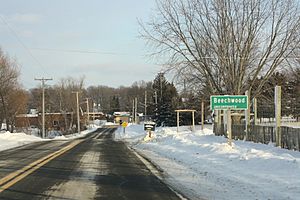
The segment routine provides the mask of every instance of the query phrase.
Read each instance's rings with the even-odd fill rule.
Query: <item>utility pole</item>
[[[138,100],[136,96],[135,101],[135,122],[137,125],[138,119]]]
[[[135,121],[135,99],[133,99],[133,103],[132,112],[132,123],[136,122]]]
[[[145,120],[146,120],[147,112],[147,91],[145,91],[145,113],[144,111],[145,116]]]
[[[156,106],[158,102],[157,99],[157,91],[154,91],[155,101]]]
[[[79,107],[79,97],[78,96],[79,92],[77,91],[75,92],[71,92],[75,94],[76,94],[76,98],[77,110],[77,122],[78,134],[80,134],[80,122]]]
[[[160,99],[162,102],[162,79],[163,73],[160,73]]]
[[[86,102],[87,106],[86,104],[87,108],[87,126],[89,123],[89,98],[86,98]]]
[[[254,125],[257,125],[257,98],[254,98],[254,104],[253,102],[254,106]]]
[[[35,78],[36,81],[41,81],[42,83],[42,138],[45,138],[45,82],[47,81],[54,80],[51,78],[47,78],[49,79],[42,77],[44,78]]]
[[[204,102],[202,99],[201,106],[201,126],[202,132],[204,129],[204,111],[205,113],[204,108]]]

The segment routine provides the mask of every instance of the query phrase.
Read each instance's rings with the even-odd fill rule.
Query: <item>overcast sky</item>
[[[84,76],[86,77],[86,86],[95,85],[106,85],[116,87],[122,85],[127,86],[131,85],[134,81],[143,80],[149,81],[154,79],[156,74],[161,68],[146,57],[147,50],[144,41],[138,38],[140,28],[136,19],[148,20],[155,6],[155,0],[53,0],[49,1],[37,0],[0,0],[1,5],[0,10],[0,45],[2,50],[17,60],[20,65],[21,75],[21,82],[26,89],[38,86],[40,82],[34,81],[34,78],[53,78],[54,80],[48,83],[51,85],[58,82],[60,78],[64,78],[70,76],[77,78]]]

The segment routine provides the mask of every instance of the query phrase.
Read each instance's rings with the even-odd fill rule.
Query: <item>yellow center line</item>
[[[67,151],[71,149],[83,141],[84,140],[76,140],[67,146],[61,149],[42,158],[36,161],[35,161],[24,167],[23,168],[11,173],[4,177],[0,179],[0,193],[13,185],[44,165],[57,157],[61,155]]]

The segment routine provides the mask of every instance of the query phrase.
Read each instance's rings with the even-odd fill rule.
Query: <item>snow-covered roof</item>
[[[116,116],[130,116],[130,112],[114,112],[113,115]]]

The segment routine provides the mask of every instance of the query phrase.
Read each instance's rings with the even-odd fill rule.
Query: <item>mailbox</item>
[[[144,130],[147,131],[155,131],[155,127],[156,123],[151,121],[146,121],[148,122],[144,122]]]

